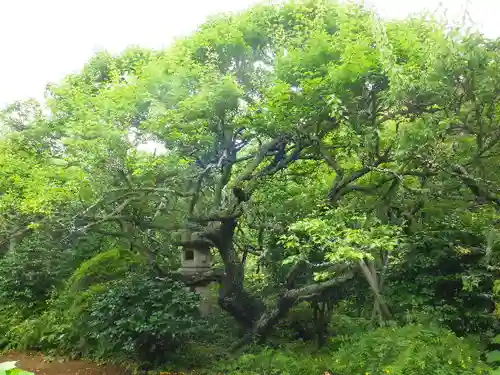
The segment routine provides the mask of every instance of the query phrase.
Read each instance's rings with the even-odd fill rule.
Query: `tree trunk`
[[[372,291],[375,298],[375,311],[377,311],[382,322],[392,319],[392,315],[386,302],[380,290],[380,285],[376,271],[373,261],[364,262],[366,261],[362,259],[359,263],[362,271]]]
[[[328,333],[328,321],[327,306],[327,302],[323,301],[317,304],[317,310],[315,322],[316,334],[316,342],[319,349],[324,346],[326,341],[326,337]]]
[[[252,328],[262,315],[265,309],[264,303],[258,298],[247,292],[244,287],[244,268],[235,250],[233,243],[234,232],[236,227],[237,222],[235,218],[229,218],[222,221],[217,237],[214,241],[218,249],[225,266],[225,273],[219,293],[219,304],[221,308],[230,313],[236,320],[239,324],[248,329]]]
[[[299,302],[303,300],[310,300],[312,295],[313,297],[330,288],[337,287],[341,284],[351,279],[353,275],[349,273],[343,276],[340,276],[334,279],[315,284],[311,284],[297,289],[289,289],[284,291],[279,299],[275,308],[270,308],[262,314],[260,318],[255,324],[252,329],[240,342],[235,345],[233,349],[238,349],[252,342],[256,342],[260,343],[265,340],[273,328],[281,319],[287,315],[291,308],[295,306]]]
[[[245,275],[244,266],[234,247],[234,237],[238,214],[233,213],[223,217],[219,216],[211,220],[221,223],[218,228],[212,228],[203,233],[200,239],[183,242],[183,246],[211,246],[217,248],[224,264],[225,273],[222,277],[219,293],[219,306],[233,316],[239,324],[247,330],[247,334],[243,338],[233,349],[237,349],[251,342],[261,342],[265,340],[277,322],[286,316],[291,308],[304,297],[308,299],[353,277],[351,273],[332,280],[293,289],[295,278],[307,266],[307,262],[298,262],[290,273],[284,290],[274,308],[266,307],[261,299],[253,295],[246,290],[244,284]],[[347,269],[342,267],[341,272]]]

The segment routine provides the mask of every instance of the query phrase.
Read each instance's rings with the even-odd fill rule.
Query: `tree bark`
[[[382,294],[380,289],[380,285],[375,267],[373,261],[369,261],[361,260],[359,263],[361,269],[372,291],[375,298],[375,308],[378,313],[382,323],[383,321],[392,319],[392,314]]]
[[[253,326],[251,331],[246,334],[232,349],[237,350],[244,346],[254,342],[261,343],[265,341],[274,326],[283,318],[287,315],[290,310],[299,302],[303,300],[309,299],[313,296],[321,293],[330,288],[337,287],[341,284],[348,281],[354,276],[349,272],[344,275],[324,282],[308,285],[297,289],[285,290],[282,294],[274,308],[268,308],[260,317]]]
[[[264,311],[264,303],[258,298],[250,294],[244,287],[244,267],[239,258],[235,249],[233,240],[238,218],[231,217],[221,220],[219,232],[214,239],[215,244],[223,261],[225,268],[225,273],[223,277],[219,293],[219,303],[222,309],[228,312],[243,326],[249,329],[253,327]]]

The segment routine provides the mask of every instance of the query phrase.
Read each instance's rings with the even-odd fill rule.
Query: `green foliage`
[[[279,330],[282,335],[288,333],[287,337],[291,338],[305,340],[312,340],[315,336],[315,328],[313,316],[313,311],[309,303],[304,302],[299,304],[292,309],[279,327]]]
[[[182,347],[185,342],[199,334],[203,322],[197,318],[198,306],[199,301],[197,295],[183,290],[183,285],[177,282],[169,280],[159,280],[150,275],[143,275],[133,274],[123,279],[110,282],[105,291],[94,294],[91,304],[91,308],[84,320],[84,324],[88,331],[86,335],[91,342],[95,342],[97,354],[103,357],[116,356],[120,358],[160,363],[166,360],[170,354]]]
[[[258,348],[252,353],[244,354],[232,359],[220,363],[214,368],[212,373],[238,374],[247,375],[259,375],[263,374],[276,375],[286,375],[301,374],[308,375],[321,374],[327,369],[331,363],[331,353],[315,353],[310,350],[310,346],[302,344],[298,344],[277,349],[269,348]]]
[[[495,369],[496,370],[491,373],[495,375],[500,372],[500,335],[497,335],[491,339],[490,342],[489,348],[491,349],[486,352],[486,361],[491,367]]]
[[[50,296],[53,289],[61,284],[68,273],[67,265],[68,259],[74,255],[62,249],[43,236],[32,235],[24,239],[14,250],[7,253],[4,257],[0,258],[0,305],[12,305],[22,313],[28,315],[41,306]]]
[[[486,362],[488,363],[497,365],[500,364],[500,351],[496,350],[497,351],[492,351],[487,353],[486,358]]]
[[[493,288],[493,294],[495,302],[495,310],[496,316],[499,320],[500,318],[500,281],[498,280],[497,279],[494,283]]]
[[[75,327],[82,314],[89,306],[89,295],[103,290],[104,282],[121,278],[133,270],[138,270],[142,264],[140,258],[126,250],[113,249],[99,254],[82,263],[78,269],[74,270],[75,266],[89,252],[81,245],[72,250],[66,250],[55,247],[50,250],[51,243],[36,238],[29,237],[14,251],[9,253],[0,260],[0,269],[5,271],[0,276],[0,298],[2,302],[0,313],[1,331],[3,329],[2,346],[27,349],[51,349],[58,348],[64,351],[79,347],[81,333]]]
[[[303,302],[294,307],[283,321],[278,327],[280,335],[284,336],[288,341],[292,339],[312,342],[316,337],[316,328],[315,324],[314,311],[310,303]],[[334,311],[327,323],[329,346],[337,348],[345,342],[358,335],[374,329],[372,321],[368,319],[350,316]],[[339,310],[337,305],[335,310]]]
[[[374,253],[382,251],[392,251],[398,247],[400,229],[395,226],[381,224],[378,220],[369,218],[365,215],[358,215],[341,210],[337,210],[326,214],[322,217],[315,215],[317,217],[296,222],[290,228],[291,234],[283,238],[284,245],[290,249],[299,249],[306,256],[314,252],[324,253],[326,260],[334,263],[372,258]]]
[[[44,301],[49,298],[51,290],[57,283],[57,267],[59,263],[57,257],[57,252],[43,251],[40,253],[34,249],[30,249],[9,253],[0,260],[0,300],[4,303],[17,303],[21,306],[25,306],[26,310],[30,311]]]
[[[480,353],[474,346],[445,329],[433,328],[417,325],[409,325],[401,328],[381,328],[369,333],[359,336],[354,340],[342,347],[337,354],[334,367],[341,373],[380,374],[384,373],[398,375],[431,373],[436,374],[488,374],[487,367],[481,364],[479,359]]]
[[[499,322],[493,313],[495,308],[493,285],[496,274],[483,262],[486,252],[484,238],[480,235],[465,231],[444,230],[431,234],[426,231],[416,233],[401,254],[399,261],[388,269],[388,295],[399,316],[410,321],[414,321],[413,313],[420,312],[419,317],[427,316],[427,320],[433,319],[447,325],[456,332],[463,334],[480,333],[484,335],[495,330]]]
[[[199,299],[197,295],[185,291],[182,284],[169,279],[160,280],[147,272],[142,274],[132,273],[106,283],[96,284],[76,294],[62,294],[53,301],[39,318],[28,320],[18,325],[8,333],[11,343],[17,343],[17,348],[51,350],[62,353],[101,359],[155,363],[162,363],[169,358],[175,358],[177,350],[186,346],[190,340],[198,337],[206,328],[204,321],[199,319],[198,312]]]
[[[330,340],[336,343],[340,342],[347,341],[352,337],[356,337],[363,333],[365,333],[373,330],[374,328],[373,322],[369,319],[337,313],[334,313],[329,323],[329,327],[332,334]]]
[[[158,280],[150,274],[141,258],[127,250],[112,249],[97,255],[83,263],[68,280],[65,289],[57,294],[49,301],[41,315],[23,320],[19,319],[8,325],[3,342],[11,348],[53,350],[74,355],[82,355],[101,358],[144,361],[162,361],[169,352],[174,355],[175,349],[183,346],[186,340],[199,333],[203,325],[197,317],[197,307],[199,302],[197,296],[183,291],[181,283],[170,280]]]
[[[225,272],[220,290],[222,304],[247,330],[271,316],[285,317],[290,304],[310,299],[328,303],[334,314],[329,324],[335,348],[340,345],[338,368],[354,373],[478,373],[477,352],[447,331],[413,326],[352,334],[373,329],[368,319],[439,322],[462,334],[479,333],[490,338],[498,326],[500,305],[499,187],[500,43],[423,17],[399,21],[383,21],[362,6],[328,1],[297,0],[280,4],[260,5],[239,14],[221,15],[202,25],[197,32],[159,53],[134,47],[117,56],[101,51],[78,73],[47,89],[49,115],[34,101],[16,103],[0,113],[0,328],[4,346],[55,350],[79,355],[160,363],[187,343],[225,337],[235,327],[219,325],[215,335],[206,334],[196,314],[197,299],[170,276],[161,281],[149,274],[151,269],[169,275],[178,265],[178,243],[214,249],[215,261]],[[289,348],[245,355],[226,369],[248,373],[321,373],[325,367],[334,367],[332,352],[317,359],[299,359],[294,349]],[[311,332],[314,318],[305,303],[295,307],[280,328]],[[158,152],[141,151],[139,146],[152,141],[158,143]],[[341,270],[353,278],[332,287]],[[235,197],[234,188],[242,189],[246,200]]]
[[[479,359],[480,353],[474,346],[447,330],[416,325],[410,325],[402,328],[380,328],[373,331],[356,334],[352,333],[350,339],[344,342],[338,350],[327,348],[323,350],[312,352],[307,344],[289,345],[275,349],[269,348],[254,351],[250,354],[245,354],[237,358],[220,363],[213,371],[231,374],[312,374],[321,374],[327,369],[331,369],[341,374],[421,374],[425,373],[440,374],[488,374],[488,369]]]
[[[125,277],[126,273],[137,271],[141,268],[145,269],[145,261],[136,254],[134,254],[127,250],[116,248],[105,251],[82,263],[69,279],[67,288],[69,293],[77,293],[93,285],[103,283]]]

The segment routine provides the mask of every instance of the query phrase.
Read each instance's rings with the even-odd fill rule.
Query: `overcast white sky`
[[[97,49],[106,49],[118,53],[131,44],[154,48],[167,47],[174,37],[184,35],[192,31],[210,15],[218,12],[244,9],[259,0],[144,0],[138,1],[110,0],[0,0],[0,107],[14,100],[21,100],[31,97],[42,98],[45,85],[49,82],[57,82],[67,74],[78,71]],[[425,10],[435,10],[440,4],[449,10],[451,18],[461,17],[466,7],[470,16],[480,30],[492,37],[500,36],[500,24],[497,19],[500,12],[500,0],[365,0],[367,4],[374,6],[383,17],[404,17],[411,13]]]

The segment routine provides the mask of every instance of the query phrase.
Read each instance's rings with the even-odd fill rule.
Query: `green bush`
[[[17,348],[51,350],[70,355],[118,361],[134,361],[151,364],[158,364],[177,357],[176,351],[206,331],[206,325],[198,315],[199,295],[184,290],[184,285],[171,279],[159,280],[149,273],[132,273],[120,279],[93,285],[86,290],[75,294],[64,293],[50,303],[47,310],[37,319],[26,321],[13,328],[9,333],[9,341],[17,343]]]
[[[149,272],[146,265],[140,257],[126,250],[113,249],[97,255],[83,263],[67,281],[65,289],[52,296],[46,303],[42,313],[28,318],[16,318],[3,333],[3,343],[6,348],[52,351],[79,357],[104,358],[119,361],[133,361],[153,363],[163,363],[167,358],[175,356],[177,350],[203,331],[206,325],[198,316],[199,295],[186,291],[184,285],[172,279],[159,280]],[[3,316],[8,317],[8,310]]]
[[[411,240],[398,255],[400,259],[389,266],[387,273],[385,295],[390,302],[396,319],[405,323],[425,323],[421,318],[427,317],[448,327],[460,336],[493,331],[500,328],[499,323],[494,314],[495,305],[493,285],[496,275],[488,269],[484,255],[488,253],[484,237],[469,230],[454,230],[440,225],[430,230],[413,233]]]
[[[204,327],[203,321],[198,317],[199,295],[184,290],[184,285],[172,280],[159,280],[152,275],[146,274],[131,274],[124,278],[106,284],[106,290],[92,294],[89,312],[83,314],[82,323],[87,332],[81,332],[94,347],[97,357],[124,359],[150,363],[162,363],[185,343],[200,333]]]
[[[60,288],[77,267],[81,265],[83,261],[91,257],[106,243],[103,239],[90,236],[75,243],[64,243],[59,239],[55,239],[44,233],[35,232],[25,238],[11,251],[0,257],[0,305],[14,304],[17,311],[21,310],[28,316],[34,313],[39,308],[44,308],[44,304],[51,296],[54,289]]]
[[[42,303],[48,299],[52,290],[59,282],[58,268],[62,261],[63,256],[57,251],[53,251],[46,249],[40,252],[38,248],[23,247],[18,249],[19,250],[8,252],[4,257],[0,258],[0,305],[15,304],[18,311],[21,310],[28,315]]]
[[[492,375],[500,375],[500,333],[490,340],[488,347],[486,349],[486,361],[489,365],[495,369],[492,373]]]
[[[9,302],[0,306],[0,333],[2,333],[1,346],[8,349],[55,350],[67,354],[88,355],[93,351],[82,332],[86,332],[83,321],[95,296],[106,289],[105,282],[122,278],[132,271],[145,270],[145,262],[137,255],[128,250],[112,249],[98,254],[80,264],[73,272],[67,281],[59,280],[61,272],[68,278],[68,269],[62,272],[61,267],[63,263],[56,253],[45,251],[37,258],[31,250],[22,251],[10,253],[1,261],[0,265],[19,272],[10,273],[6,272],[0,273],[0,301],[7,298]],[[52,288],[59,283],[65,289],[58,291]],[[36,307],[43,301],[43,308],[41,315]],[[20,285],[20,290],[16,292],[15,285]],[[26,273],[21,273],[24,268]]]
[[[290,310],[285,319],[279,323],[277,331],[286,338],[292,338],[306,341],[315,339],[315,330],[316,328],[314,322],[314,311],[309,302],[302,302]]]
[[[401,328],[383,328],[361,335],[358,340],[345,345],[336,353],[335,363],[330,366],[343,374],[366,374],[419,375],[423,374],[454,375],[488,374],[487,367],[481,363],[479,351],[463,339],[457,337],[449,330],[418,325],[409,325]]]
[[[20,324],[22,324],[25,319],[23,312],[17,308],[17,306],[11,303],[12,304],[4,304],[0,306],[0,349],[4,349],[8,347],[10,342],[9,333],[12,329]]]
[[[120,278],[131,272],[146,268],[144,259],[128,250],[115,248],[101,253],[82,263],[78,269],[73,274],[70,278],[67,284],[67,288],[69,292],[76,292],[87,289],[91,285],[102,283]]]
[[[42,310],[46,308],[46,304],[56,287],[62,283],[64,276],[61,272],[61,267],[65,262],[66,254],[62,254],[60,249],[51,248],[47,241],[36,236],[27,237],[17,247],[0,258],[0,348],[21,346],[20,339],[27,323]],[[19,331],[14,333],[13,329]]]
[[[307,344],[295,344],[276,349],[269,348],[240,356],[232,360],[221,362],[213,371],[227,374],[250,375],[293,375],[297,374],[310,375],[322,374],[327,368],[343,375],[420,375],[424,374],[447,375],[463,375],[488,374],[488,367],[480,362],[480,351],[465,340],[457,337],[450,330],[416,325],[410,325],[400,328],[382,328],[351,337],[339,350],[328,348],[313,352]]]
[[[494,284],[493,292],[495,303],[495,315],[497,319],[500,319],[500,280],[496,280]]]
[[[367,332],[373,330],[373,323],[371,320],[360,317],[353,317],[348,315],[342,314],[333,314],[331,319],[329,323],[329,328],[333,335],[338,336],[350,336],[362,334]]]
[[[234,359],[221,362],[213,369],[213,373],[217,373],[245,375],[314,375],[323,374],[331,361],[329,355],[320,352],[312,353],[310,350],[311,346],[304,343],[297,343],[293,345],[288,345],[279,349],[265,348],[250,354],[245,354]]]
[[[36,350],[50,351],[75,356],[92,356],[96,348],[87,338],[86,316],[91,310],[93,300],[97,294],[105,292],[107,284],[98,284],[90,286],[87,290],[76,293],[71,293],[64,291],[50,300],[42,314],[32,319],[28,319],[11,328],[7,335],[11,349]]]

